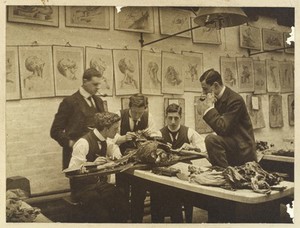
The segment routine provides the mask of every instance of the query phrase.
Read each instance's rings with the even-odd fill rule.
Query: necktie
[[[133,120],[134,124],[133,130],[134,132],[138,130],[137,127],[137,120]]]
[[[100,156],[106,156],[107,148],[107,142],[105,141],[100,141],[101,148],[100,152]]]
[[[91,96],[87,98],[90,102],[92,108],[95,108],[95,106],[92,99],[92,96]]]

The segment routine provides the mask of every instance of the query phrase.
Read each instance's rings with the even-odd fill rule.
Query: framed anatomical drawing
[[[136,50],[113,50],[114,71],[116,95],[128,95],[137,93],[140,91],[139,80],[139,64],[138,51]]]
[[[63,96],[70,95],[80,87],[82,83],[82,77],[84,70],[84,47],[62,46],[53,46],[53,58],[54,66],[55,86],[55,90],[56,96]]]
[[[184,125],[185,123],[185,102],[184,98],[164,98],[164,111],[166,110],[169,105],[174,103],[178,105],[182,108],[182,115],[181,124]],[[167,125],[166,120],[165,118],[164,122],[165,120],[164,124]]]
[[[13,100],[20,99],[20,90],[19,71],[18,52],[18,47],[16,46],[7,46],[6,49],[6,100]]]
[[[262,40],[261,32],[260,28],[258,28],[251,26],[242,25],[241,27],[240,25],[240,47],[245,48],[257,50],[261,50],[261,38]]]
[[[222,79],[225,85],[234,90],[234,91],[238,91],[238,84],[237,73],[236,58],[232,57],[220,57],[221,73]]]
[[[20,46],[19,49],[20,72],[21,90],[21,94],[22,98],[30,98],[49,97],[54,96],[54,81],[53,76],[52,53],[51,46]]]
[[[180,32],[184,30],[192,28],[191,27],[190,20],[191,12],[186,10],[176,9],[172,8],[160,7],[159,10],[159,18],[160,32],[161,34],[170,35]],[[187,32],[179,34],[177,36],[189,38],[191,38],[191,31],[187,31]]]
[[[276,128],[283,127],[283,120],[282,101],[282,96],[280,95],[269,95],[269,115],[270,127],[272,128]]]
[[[199,79],[203,72],[203,54],[201,53],[192,52],[182,51],[183,58],[182,67],[182,72],[184,79],[184,91],[197,92],[201,92],[201,84],[199,80]]]
[[[254,90],[254,76],[253,63],[252,58],[245,58],[243,57],[239,58],[238,56],[237,61],[238,80],[239,93],[240,92],[253,92]]]
[[[143,49],[142,54],[142,92],[143,94],[156,95],[161,95],[162,80],[161,73],[161,53],[156,52],[152,51],[144,51]]]
[[[267,91],[267,82],[266,69],[266,65],[265,61],[255,60],[253,61],[254,75],[254,94],[265,94]]]
[[[183,57],[182,55],[168,52],[162,52],[162,93],[175,94],[183,94],[184,92],[184,79],[182,73],[182,61]]]
[[[294,73],[293,66],[291,61],[280,61],[278,62],[279,66],[279,78],[281,90],[282,93],[289,92],[293,92],[294,90]]]
[[[263,50],[270,50],[279,49],[284,47],[283,40],[283,33],[273,30],[264,28],[262,29],[263,39]]]
[[[288,97],[288,121],[290,126],[294,126],[294,121],[295,117],[294,112],[295,107],[294,100],[294,94],[289,94]]]
[[[195,130],[200,134],[213,132],[209,125],[207,125],[203,118],[205,110],[206,110],[212,105],[208,103],[208,99],[204,100],[205,101],[200,100],[200,97],[202,96],[195,96],[194,99],[195,118]]]
[[[101,79],[101,83],[99,87],[99,92],[111,96],[113,95],[113,61],[112,50],[106,49],[102,49],[90,47],[86,47],[85,49],[86,53],[86,68],[94,68],[100,72],[102,76]]]
[[[197,43],[210,44],[220,45],[222,43],[221,40],[220,30],[215,29],[217,28],[199,27],[201,28],[193,29],[192,32],[192,39],[193,43]],[[194,22],[194,18],[191,18],[191,25],[192,27],[196,27],[198,25]]]
[[[154,33],[154,27],[153,8],[151,7],[122,7],[121,11],[119,12],[115,9],[114,17],[115,23],[115,29],[118,30],[137,32],[148,33]]]
[[[253,127],[253,129],[265,128],[265,122],[263,113],[261,97],[259,96],[246,95],[246,104],[251,120]]]
[[[267,88],[268,92],[279,92],[280,90],[279,72],[279,66],[278,61],[272,60],[266,60],[266,64],[267,80]]]

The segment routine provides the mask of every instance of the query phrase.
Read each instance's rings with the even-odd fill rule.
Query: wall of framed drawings
[[[245,25],[217,31],[205,29],[197,30],[183,36],[178,36],[141,48],[139,41],[142,31],[146,42],[165,37],[174,24],[178,22],[178,26],[193,26],[193,19],[185,17],[187,13],[163,14],[159,6],[143,7],[142,11],[129,10],[124,17],[132,17],[132,21],[116,18],[115,7],[104,8],[77,6],[72,9],[58,6],[50,17],[45,17],[41,22],[36,18],[23,18],[11,15],[6,22],[6,102],[7,164],[7,175],[12,176],[20,174],[14,170],[20,170],[13,161],[19,158],[19,150],[26,151],[33,164],[37,163],[41,160],[53,160],[56,165],[46,165],[39,171],[40,175],[36,177],[36,172],[29,169],[24,160],[20,165],[30,178],[35,176],[31,184],[33,193],[64,189],[68,186],[68,182],[61,174],[61,148],[57,143],[49,138],[49,130],[59,105],[63,98],[75,92],[81,84],[82,74],[85,68],[94,67],[103,72],[104,78],[100,93],[109,95],[105,99],[109,111],[116,112],[127,105],[126,98],[135,93],[146,93],[149,99],[149,108],[159,129],[164,126],[164,118],[165,98],[185,101],[185,125],[194,128],[204,136],[212,131],[201,120],[205,106],[198,101],[202,91],[198,77],[209,68],[213,68],[221,73],[225,85],[237,91],[244,97],[254,125],[256,139],[276,143],[280,143],[282,137],[290,138],[294,136],[294,120],[292,100],[294,96],[294,57],[293,48],[282,51],[271,51],[262,55],[248,57],[248,52],[263,51],[277,46],[275,41],[267,42],[274,37],[280,41],[282,36],[283,44],[291,28],[278,26],[275,19],[262,17]],[[31,53],[44,61],[43,80],[48,80],[44,88],[34,92],[25,90],[24,79],[34,73],[26,68],[25,59],[29,63]],[[270,116],[270,110],[275,110],[269,99],[270,95],[282,96],[282,123],[275,119],[275,115]],[[124,58],[129,59],[134,68],[129,66],[126,77],[120,70]],[[243,66],[253,67],[251,73],[251,81],[248,86]],[[120,89],[122,79],[125,85],[135,85],[133,88]],[[248,41],[245,36],[248,26],[252,26]],[[263,32],[263,29],[275,28],[274,30]],[[176,16],[172,23],[167,19]],[[270,120],[276,124],[270,127]],[[72,21],[71,15],[75,16],[76,20]],[[174,10],[168,7],[167,12]],[[251,43],[251,35],[255,42]],[[98,22],[101,14],[101,23]]]

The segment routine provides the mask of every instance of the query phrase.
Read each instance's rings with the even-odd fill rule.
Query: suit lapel
[[[79,91],[76,93],[76,98],[78,105],[83,112],[83,113],[87,113],[87,108],[89,107],[83,96],[81,95]]]

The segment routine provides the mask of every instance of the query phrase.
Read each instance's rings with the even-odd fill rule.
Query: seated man
[[[127,222],[127,203],[123,194],[117,187],[107,182],[107,176],[85,176],[81,178],[70,179],[71,190],[73,199],[82,202],[84,213],[87,217],[88,222]],[[118,146],[106,140],[109,138],[113,138],[118,131],[120,118],[117,114],[106,112],[102,113],[96,113],[94,119],[95,125],[95,129],[82,137],[74,144],[72,156],[68,167],[79,166],[86,162],[96,162],[99,164],[103,164],[108,161],[107,157],[114,158],[120,158],[121,154]]]
[[[170,104],[166,110],[166,119],[167,125],[160,130],[163,138],[166,142],[171,144],[173,149],[183,148],[186,149],[194,149],[198,151],[205,151],[204,138],[197,133],[194,129],[181,125],[182,109],[179,105],[175,104]],[[192,222],[192,204],[188,203],[183,196],[177,193],[171,192],[167,190],[167,187],[161,187],[159,188],[151,189],[151,206],[152,222],[164,222],[165,213],[167,210],[171,217],[171,221],[176,223],[183,222],[182,213],[182,202],[184,202],[186,222]]]

